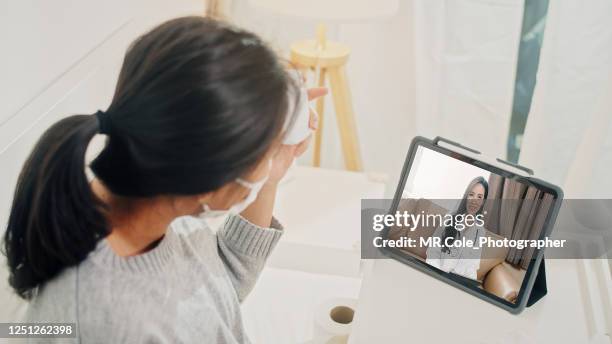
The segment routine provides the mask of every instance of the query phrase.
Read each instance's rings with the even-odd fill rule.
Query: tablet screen
[[[554,195],[539,186],[507,173],[500,174],[473,164],[469,159],[457,154],[447,154],[419,145],[416,149],[412,162],[401,191],[401,198],[393,215],[395,219],[387,234],[388,239],[394,241],[395,248],[444,274],[466,285],[471,285],[511,303],[517,302],[525,276],[536,251],[545,245],[545,221],[554,203]]]

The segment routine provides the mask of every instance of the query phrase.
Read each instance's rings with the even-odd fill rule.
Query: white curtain
[[[610,225],[612,219],[612,173],[612,59],[612,0],[551,0],[549,4],[548,19],[533,102],[527,123],[520,158],[521,163],[533,167],[540,177],[562,186],[567,199],[587,198],[591,201],[565,201],[557,222],[566,224],[563,228],[581,240],[578,248],[592,254],[594,246],[607,251],[612,245]],[[607,267],[599,260],[581,260],[578,266],[590,275],[589,297],[586,306],[588,312],[594,314],[593,334],[609,333],[612,328],[612,313],[610,275],[612,268],[612,259],[608,259]]]
[[[528,118],[519,162],[533,168],[540,177],[564,187],[566,198],[612,198],[612,179],[609,174],[612,167],[612,28],[612,0],[593,0],[586,2],[579,0],[554,0],[549,3],[548,20],[545,32],[538,76],[531,111]]]
[[[505,157],[509,126],[524,2],[517,0],[414,0],[414,21],[416,77],[416,125],[418,134],[429,137],[440,135],[473,147],[492,157]]]

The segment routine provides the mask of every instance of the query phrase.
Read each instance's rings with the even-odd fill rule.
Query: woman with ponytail
[[[76,335],[70,341],[86,343],[248,343],[240,316],[240,303],[252,288],[266,260],[284,230],[272,215],[276,186],[293,160],[307,148],[308,140],[293,146],[281,145],[287,127],[292,121],[290,93],[299,87],[269,47],[253,34],[204,17],[186,17],[170,20],[138,38],[127,50],[111,105],[106,111],[66,117],[48,128],[30,154],[19,176],[4,240],[4,249],[10,270],[9,283],[18,295],[28,301],[27,322],[76,323]],[[89,142],[97,133],[107,136],[104,148],[90,166],[95,178],[90,182],[85,175],[85,155]],[[218,229],[208,227],[208,217],[226,217]],[[326,89],[310,89],[309,99],[326,94]],[[311,117],[311,129],[316,128],[316,120]]]

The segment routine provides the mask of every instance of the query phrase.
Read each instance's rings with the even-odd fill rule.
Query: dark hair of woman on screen
[[[28,301],[27,322],[76,323],[77,337],[84,342],[132,343],[143,342],[169,343],[182,342],[247,343],[240,314],[240,304],[254,285],[270,253],[284,230],[272,215],[277,184],[293,160],[307,148],[308,140],[294,146],[281,145],[283,135],[292,122],[290,94],[300,87],[268,45],[252,33],[205,17],[184,17],[165,22],[135,40],[127,50],[110,106],[103,112],[66,116],[46,130],[25,162],[17,183],[3,246],[10,272],[9,283],[17,294]],[[90,182],[85,174],[85,152],[96,133],[105,135],[104,147],[90,165],[94,177]],[[310,89],[309,99],[325,94],[326,89]],[[311,118],[312,130],[317,122]]]
[[[473,242],[477,245],[480,236],[484,235],[484,230],[479,221],[467,221],[466,215],[470,215],[474,217],[482,215],[485,201],[488,195],[488,183],[483,177],[479,176],[470,181],[456,210],[450,215],[456,220],[446,226],[440,226],[434,232],[433,237],[441,237],[441,247],[429,247],[427,250],[427,263],[435,266],[447,272],[452,272],[469,278],[476,279],[476,271],[478,270],[480,259],[480,250],[463,247],[457,247],[453,246],[455,241],[465,237]]]

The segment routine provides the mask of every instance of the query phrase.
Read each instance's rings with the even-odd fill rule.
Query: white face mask
[[[221,210],[215,210],[210,208],[207,204],[203,204],[203,212],[199,214],[199,217],[204,219],[225,217],[232,214],[236,215],[241,213],[243,211],[252,203],[256,200],[258,194],[268,180],[272,164],[272,160],[268,160],[268,174],[260,180],[256,182],[249,182],[241,178],[236,179],[235,182],[244,187],[249,189],[249,194],[241,201],[232,205],[229,209]]]

